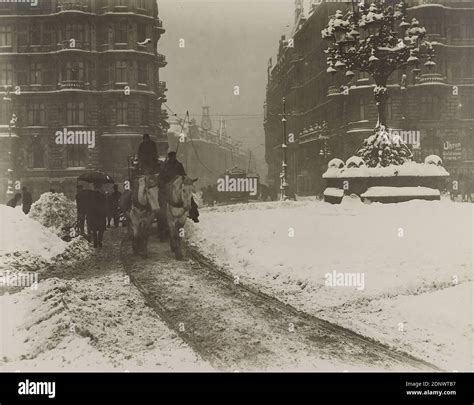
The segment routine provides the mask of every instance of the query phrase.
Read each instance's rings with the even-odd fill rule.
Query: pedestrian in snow
[[[118,185],[114,183],[113,188],[113,192],[107,195],[107,206],[108,210],[107,215],[107,227],[111,226],[112,219],[113,219],[115,227],[118,227],[119,219],[119,203],[121,198],[121,194],[118,190]]]
[[[102,187],[100,183],[94,183],[94,190],[88,195],[87,212],[87,220],[88,228],[92,234],[92,237],[94,248],[102,247],[103,235],[106,228],[107,204],[105,193],[102,191]]]
[[[31,208],[32,202],[32,196],[30,192],[28,191],[27,187],[23,187],[22,190],[22,208],[23,212],[27,215],[29,212]]]
[[[86,217],[86,211],[87,213],[86,207],[87,201],[85,192],[82,185],[77,185],[77,191],[75,199],[76,200],[77,216],[78,226],[79,230],[82,235],[85,233],[84,228]]]
[[[6,205],[10,207],[15,208],[18,204],[20,201],[22,196],[20,193],[16,193],[13,198],[8,201]]]

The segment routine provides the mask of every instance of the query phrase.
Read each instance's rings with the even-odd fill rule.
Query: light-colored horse
[[[191,201],[193,194],[193,184],[199,179],[192,179],[186,176],[176,176],[167,186],[166,192],[167,198],[166,216],[170,235],[170,245],[171,249],[175,254],[176,260],[183,260],[181,240],[184,235],[184,226],[189,212],[191,208]]]
[[[143,257],[147,257],[147,247],[150,229],[156,216],[159,211],[158,194],[158,186],[157,175],[144,175],[139,177],[133,186],[131,194],[131,206],[127,214],[129,235],[132,241],[132,247],[134,254],[142,253]]]

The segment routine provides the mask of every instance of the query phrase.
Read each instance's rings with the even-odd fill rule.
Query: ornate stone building
[[[166,66],[166,58],[158,52],[158,42],[165,31],[158,15],[158,6],[155,0],[42,0],[32,3],[0,3],[0,91],[4,92],[0,104],[0,192],[3,200],[6,194],[7,170],[13,168],[13,179],[33,190],[34,197],[51,188],[73,196],[77,178],[85,169],[97,169],[107,172],[119,183],[127,177],[127,156],[135,153],[143,133],[148,133],[158,142],[160,154],[167,152],[167,114],[161,107],[165,100],[166,83],[160,81],[159,69]],[[13,113],[18,118],[15,125],[8,126]],[[66,145],[61,143],[59,132],[65,133]],[[84,145],[84,139],[92,139],[94,134],[94,141]],[[11,162],[8,153],[11,149],[12,155]]]
[[[351,7],[350,2],[345,4],[330,1],[314,2],[308,14],[304,14],[301,0],[296,0],[295,29],[290,38],[281,37],[277,61],[274,65],[270,65],[265,110],[266,158],[269,168],[269,177],[279,183],[282,154],[282,96],[287,98],[288,132],[294,134],[295,142],[289,144],[289,180],[301,194],[321,193],[323,185],[321,175],[326,169],[328,160],[334,157],[347,158],[353,155],[363,140],[372,132],[377,120],[377,113],[373,95],[374,82],[366,75],[359,72],[351,82],[342,73],[332,76],[326,72],[326,43],[321,37],[321,31],[336,10]],[[474,180],[474,28],[474,0],[408,0],[410,18],[417,18],[426,29],[435,48],[437,65],[431,69],[421,66],[421,72],[414,74],[411,70],[394,72],[389,87],[390,97],[387,107],[388,122],[391,128],[403,131],[414,139],[420,138],[420,147],[412,146],[415,159],[421,162],[427,155],[436,154],[443,158],[445,166],[455,179],[462,173]]]

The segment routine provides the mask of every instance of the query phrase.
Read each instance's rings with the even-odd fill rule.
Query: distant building
[[[336,10],[351,7],[350,3],[328,1],[314,2],[307,17],[297,0],[294,32],[291,38],[281,37],[276,65],[270,64],[265,109],[266,160],[269,167],[269,178],[279,183],[282,155],[282,126],[281,122],[282,98],[286,98],[288,117],[288,133],[294,133],[295,141],[289,145],[289,179],[300,194],[321,193],[323,186],[321,175],[326,169],[328,160],[334,157],[346,159],[354,154],[364,139],[373,132],[378,117],[373,96],[374,83],[365,73],[358,73],[351,83],[340,73],[334,77],[327,73],[326,54],[327,43],[321,37],[321,31]],[[393,73],[389,86],[390,98],[387,104],[387,114],[390,127],[402,131],[407,139],[420,140],[420,148],[414,147],[415,160],[421,161],[430,154],[439,155],[454,179],[462,173],[474,180],[474,24],[474,0],[455,1],[409,0],[409,16],[417,18],[427,31],[436,51],[436,66],[431,71],[423,66],[418,78],[410,70]]]
[[[210,107],[204,106],[200,125],[193,119],[188,123],[183,124],[183,120],[174,120],[170,121],[170,128],[168,132],[168,141],[170,150],[178,151],[177,156],[184,166],[187,173],[194,178],[200,178],[196,184],[197,189],[211,185],[216,186],[218,177],[222,176],[227,170],[237,167],[246,171],[248,170],[249,155],[242,150],[239,144],[228,136],[225,121],[221,119],[217,130],[212,130],[212,121],[210,115]]]
[[[14,162],[13,177],[29,187],[35,197],[51,188],[69,195],[74,195],[77,176],[87,169],[97,169],[107,172],[119,183],[127,176],[127,156],[136,152],[143,134],[148,132],[157,143],[163,156],[167,149],[167,113],[161,109],[165,99],[166,83],[160,81],[159,70],[166,65],[165,57],[157,52],[158,42],[165,31],[158,15],[157,3],[153,0],[39,0],[31,4],[16,2],[0,2],[0,91],[9,90],[10,97],[0,97],[0,198],[4,200],[6,191],[6,171],[11,165],[8,158],[9,144],[8,123],[13,112],[18,118],[16,126],[10,130]],[[79,143],[93,134],[95,138],[94,146]],[[65,133],[66,145],[62,144],[59,132]]]

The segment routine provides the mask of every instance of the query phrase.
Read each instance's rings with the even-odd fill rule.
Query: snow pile
[[[22,211],[4,205],[0,205],[0,265],[4,256],[16,257],[27,254],[31,256],[38,256],[43,259],[48,260],[64,251],[67,244],[52,232],[43,226],[38,222],[24,215]]]
[[[168,328],[145,302],[138,290],[127,281],[122,273],[105,276],[67,281],[54,278],[40,282],[37,289],[26,289],[16,294],[0,296],[0,323],[2,327],[2,343],[0,347],[0,371],[7,371],[107,371],[210,371],[211,367],[197,356],[178,336]]]
[[[67,198],[64,194],[52,193],[48,192],[41,195],[41,198],[32,205],[29,217],[37,221],[44,226],[48,228],[57,235],[61,237],[68,235],[69,229],[74,223],[76,219],[76,204]]]
[[[472,268],[474,204],[454,204],[449,201],[413,201],[396,204],[364,204],[347,196],[339,206],[315,201],[237,205],[202,211],[200,224],[187,223],[189,242],[233,275],[239,275],[240,279],[305,311],[353,329],[417,355],[428,357],[442,367],[467,371],[472,365],[470,356],[460,356],[458,352],[470,344],[468,331],[472,329],[472,320],[466,323],[465,311],[472,315],[472,295],[467,288],[454,289],[474,280]],[[409,297],[413,306],[422,298],[431,312],[416,319],[404,312],[408,307],[398,298]],[[337,283],[328,283],[328,273],[344,280],[361,281],[361,284],[341,286]],[[438,302],[434,293],[440,291],[451,297]],[[409,321],[404,333],[397,334],[398,324]],[[434,316],[439,316],[436,326],[431,323]],[[368,308],[375,308],[373,312],[360,314]],[[449,338],[440,334],[449,329]],[[459,297],[459,290],[468,295]],[[450,319],[443,318],[448,312]]]

